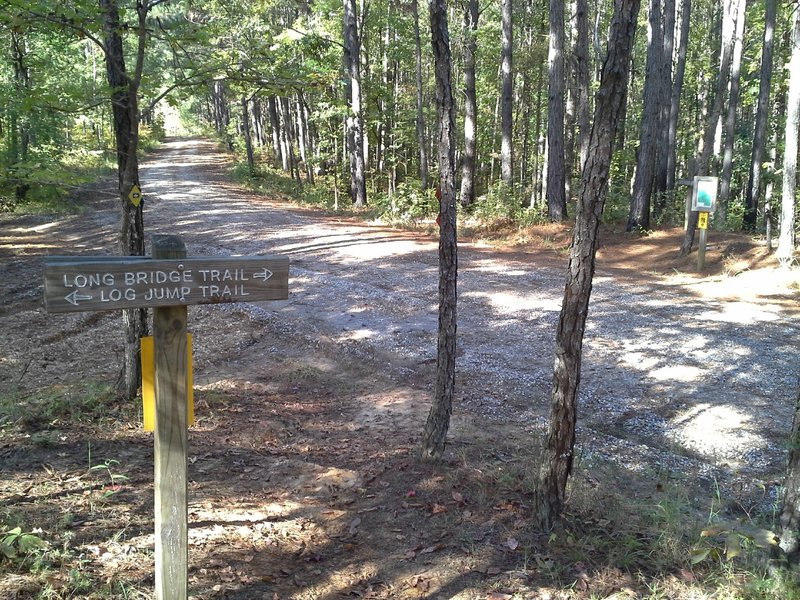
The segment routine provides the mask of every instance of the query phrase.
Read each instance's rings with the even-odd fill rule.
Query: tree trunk
[[[590,74],[589,51],[588,14],[588,0],[577,0],[575,17],[576,23],[576,36],[574,50],[575,55],[576,83],[576,105],[578,132],[578,142],[579,172],[582,172],[583,166],[587,157],[590,133]]]
[[[723,34],[720,56],[720,65],[708,115],[701,148],[695,160],[695,175],[703,175],[707,174],[712,153],[717,124],[723,109],[725,94],[729,81],[733,50],[733,40],[734,34],[733,27],[727,27],[727,34]],[[687,255],[691,252],[699,213],[693,210],[690,215],[680,252],[683,255]],[[739,3],[735,0],[726,3],[727,7],[725,17],[734,25],[737,17],[736,9]],[[726,28],[722,27],[725,33]]]
[[[140,197],[134,201],[130,196],[132,188],[139,185],[138,160],[137,156],[139,115],[137,98],[143,60],[146,36],[145,23],[147,6],[139,6],[138,42],[136,68],[132,77],[126,74],[118,6],[116,0],[99,0],[99,6],[103,15],[103,33],[106,52],[107,81],[111,90],[113,120],[117,155],[119,195],[121,206],[121,219],[118,245],[122,255],[143,256],[145,249],[143,215],[143,202]],[[117,392],[125,399],[130,400],[136,397],[141,381],[140,350],[140,338],[147,334],[147,314],[145,309],[127,309],[123,311],[124,351],[123,363],[117,386]]]
[[[563,0],[550,0],[550,36],[548,60],[549,76],[547,155],[546,195],[548,212],[548,218],[552,221],[567,220],[566,185],[564,135],[564,80],[564,32],[565,28]]]
[[[456,316],[457,286],[456,202],[455,183],[455,112],[451,81],[451,56],[447,17],[446,0],[429,0],[429,6],[435,70],[438,122],[438,152],[440,207],[439,274],[439,309],[436,377],[433,402],[424,428],[421,449],[421,458],[428,460],[440,459],[444,451],[454,395],[457,322]]]
[[[284,171],[287,170],[286,161],[282,149],[279,118],[277,109],[277,105],[275,96],[270,96],[268,99],[268,113],[270,122],[273,151],[277,162],[281,164]]]
[[[723,154],[722,171],[720,179],[720,188],[715,217],[715,226],[719,229],[723,228],[727,221],[728,206],[730,199],[732,174],[733,170],[733,157],[735,137],[736,116],[739,102],[740,78],[740,72],[743,48],[743,40],[745,21],[745,0],[738,0],[737,19],[735,29],[734,49],[732,58],[728,107],[727,113],[724,125],[725,135]]]
[[[501,180],[503,184],[510,187],[513,183],[513,158],[512,154],[513,122],[513,74],[512,61],[513,57],[512,0],[502,0],[501,35],[501,79],[502,83],[501,100]]]
[[[362,207],[366,205],[367,199],[366,190],[365,159],[360,68],[361,59],[360,42],[358,32],[357,13],[355,0],[344,0],[344,61],[349,94],[346,100],[350,110],[347,117],[348,137],[348,149],[350,153],[351,175],[351,198],[356,207]]]
[[[464,149],[462,165],[462,175],[460,195],[460,202],[465,208],[475,201],[475,184],[477,140],[476,136],[477,128],[476,58],[477,42],[477,30],[479,14],[478,5],[478,0],[467,0],[465,8],[464,33],[465,37],[464,48],[464,84],[465,88],[464,107]]]
[[[415,51],[416,115],[415,121],[417,141],[419,156],[419,173],[422,189],[427,189],[429,185],[429,172],[426,130],[424,112],[421,42],[419,24],[419,13],[417,0],[412,0],[412,10]]]
[[[663,9],[663,21],[661,69],[662,73],[659,96],[659,122],[657,132],[658,136],[653,187],[653,213],[656,218],[660,218],[666,210],[667,173],[669,158],[669,123],[671,107],[670,99],[672,88],[672,80],[674,45],[675,16],[676,4],[675,0],[664,0]]]
[[[795,19],[791,42],[791,59],[788,67],[789,79],[789,86],[787,94],[787,113],[785,129],[780,231],[776,256],[781,262],[787,264],[793,261],[796,241],[795,224],[798,142],[798,133],[800,129],[800,10],[795,10]]]
[[[255,167],[253,145],[250,123],[250,117],[247,98],[243,95],[241,98],[242,118],[242,124],[245,141],[247,161],[248,163],[248,171],[251,176],[255,174]]]
[[[784,492],[780,517],[780,526],[779,547],[781,551],[791,564],[795,565],[799,562],[800,552],[800,391],[798,391],[795,406],[795,410],[789,442],[789,455],[786,475],[783,488]]]
[[[536,492],[536,515],[540,526],[549,530],[563,509],[567,481],[572,469],[575,443],[576,401],[580,377],[582,344],[594,272],[598,230],[608,186],[608,178],[618,123],[626,99],[631,55],[640,0],[615,0],[607,57],[603,67],[600,86],[595,98],[595,113],[588,157],[581,177],[581,187],[564,296],[557,330],[556,353],[549,429],[543,452]]]
[[[680,36],[678,44],[677,58],[670,99],[670,109],[668,127],[667,154],[667,171],[666,190],[673,190],[675,185],[677,166],[677,128],[680,106],[680,100],[684,81],[690,24],[691,8],[691,0],[682,0]]]
[[[660,139],[660,110],[662,103],[663,56],[664,48],[661,9],[661,0],[650,0],[648,14],[648,43],[644,89],[644,102],[638,147],[636,169],[626,229],[629,232],[650,229],[650,210],[655,172],[655,162],[657,146]]]
[[[762,48],[759,91],[750,167],[745,200],[745,211],[743,217],[743,229],[747,231],[754,231],[756,226],[761,183],[761,166],[770,111],[770,91],[772,79],[773,65],[774,32],[777,12],[776,5],[778,0],[765,0],[765,27]]]

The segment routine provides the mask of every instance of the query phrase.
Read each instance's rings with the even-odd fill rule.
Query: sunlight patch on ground
[[[560,311],[560,301],[549,299],[538,298],[514,292],[505,292],[498,291],[494,292],[467,292],[462,295],[465,297],[485,300],[497,312],[504,315],[516,315],[521,312],[542,311]]]
[[[669,365],[650,371],[649,376],[658,381],[671,381],[690,382],[700,380],[704,374],[704,370],[696,367],[681,365]]]
[[[755,448],[762,447],[767,443],[763,438],[748,431],[752,418],[745,413],[729,405],[715,406],[708,403],[700,403],[685,410],[673,419],[678,438],[689,448],[710,457],[722,457],[731,454],[732,439],[736,441],[733,445],[743,448]]]
[[[747,302],[740,301],[724,303],[722,312],[713,311],[707,311],[699,316],[707,321],[742,324],[747,325],[757,322],[775,322],[780,320],[780,307],[774,304],[761,303],[757,304]]]

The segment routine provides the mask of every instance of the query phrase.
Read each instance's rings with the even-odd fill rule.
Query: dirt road
[[[327,598],[353,590],[376,597],[484,598],[493,564],[514,562],[507,549],[497,558],[504,532],[485,533],[486,549],[468,555],[472,575],[465,577],[460,545],[441,538],[429,520],[443,513],[459,514],[464,527],[477,519],[481,509],[461,510],[467,480],[450,479],[412,461],[428,406],[435,359],[437,266],[436,240],[422,233],[399,231],[318,213],[254,195],[230,183],[226,175],[227,157],[208,141],[172,139],[142,165],[147,232],[183,235],[189,255],[287,255],[290,259],[290,297],[287,301],[191,308],[199,420],[191,437],[193,585],[200,597],[255,598]],[[680,480],[701,500],[721,488],[730,508],[766,506],[775,499],[797,387],[798,294],[778,271],[752,270],[732,277],[648,274],[650,259],[632,243],[626,249],[609,245],[601,254],[586,334],[579,416],[580,476],[590,481],[610,465],[617,469],[613,486]],[[557,250],[500,250],[475,243],[460,246],[457,397],[447,465],[454,474],[476,453],[501,469],[527,455],[546,423],[553,358],[554,328],[560,307],[566,256]],[[46,316],[41,308],[40,257],[46,254],[112,254],[116,219],[113,200],[99,195],[80,216],[2,216],[0,392],[27,397],[80,380],[113,381],[120,346],[118,317],[110,312]],[[43,462],[60,472],[66,500],[72,497],[66,476],[86,464],[77,440],[89,435],[95,457],[120,461],[134,484],[120,501],[136,507],[123,541],[111,548],[117,570],[135,578],[148,537],[149,438],[133,422],[111,432],[62,422],[49,425],[47,444],[32,444],[30,431],[5,430],[6,498],[26,489],[34,496],[42,482],[30,472]],[[111,506],[102,527],[81,535],[90,543],[121,524]]]

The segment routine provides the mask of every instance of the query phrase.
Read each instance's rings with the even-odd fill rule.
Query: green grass
[[[54,443],[53,432],[72,423],[100,420],[111,416],[125,408],[117,402],[111,386],[94,382],[81,382],[83,383],[53,385],[34,392],[13,391],[0,394],[0,427],[12,426],[37,433],[31,440],[38,445],[46,447]]]

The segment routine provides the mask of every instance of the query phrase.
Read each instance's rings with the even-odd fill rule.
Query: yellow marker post
[[[708,218],[709,212],[698,212],[698,229],[708,229]]]
[[[154,431],[155,425],[155,361],[153,336],[141,337],[142,390],[143,410],[143,423],[145,431]],[[192,340],[192,335],[187,333],[187,422],[190,427],[195,423],[193,400]]]

